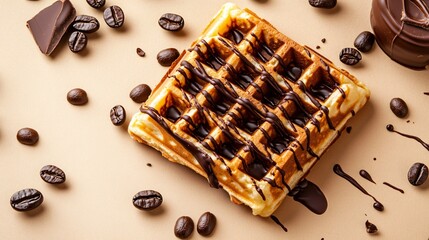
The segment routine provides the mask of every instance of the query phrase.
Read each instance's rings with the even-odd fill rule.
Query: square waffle
[[[321,156],[340,134],[349,118],[362,108],[369,98],[369,90],[349,73],[336,67],[329,61],[307,47],[300,45],[276,30],[272,25],[249,10],[239,8],[234,4],[226,3],[191,47],[176,60],[146,102],[132,118],[128,130],[131,137],[160,151],[168,160],[185,165],[206,178],[211,186],[224,189],[230,195],[231,201],[249,206],[254,215],[269,216],[279,207],[285,197],[308,172]]]

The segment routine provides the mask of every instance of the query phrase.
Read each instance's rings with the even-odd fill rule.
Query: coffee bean
[[[190,217],[186,216],[181,216],[183,217],[178,218],[175,224],[174,229],[175,236],[181,239],[184,239],[189,237],[192,233],[194,229],[194,223],[192,219]]]
[[[70,104],[75,105],[83,105],[87,103],[88,101],[88,99],[87,94],[85,90],[78,88],[77,88],[70,90],[67,94],[67,100]]]
[[[375,38],[374,34],[368,31],[363,31],[363,32],[359,34],[356,38],[354,42],[354,46],[360,51],[362,52],[366,52],[370,51],[373,46],[374,42],[375,42]]]
[[[390,108],[393,113],[398,117],[400,118],[404,118],[408,113],[408,107],[406,103],[403,99],[399,98],[393,98],[390,102]]]
[[[421,185],[427,180],[429,171],[427,166],[425,164],[421,163],[414,163],[411,167],[408,172],[408,180],[412,185],[417,186]]]
[[[358,63],[362,58],[360,52],[353,48],[343,48],[341,51],[339,56],[342,63],[349,65],[354,65]]]
[[[43,197],[42,193],[35,189],[29,188],[27,188],[19,191],[13,194],[10,199],[10,203],[13,209],[17,210],[18,211],[29,211],[36,208],[41,205],[43,201]]]
[[[213,231],[216,225],[216,216],[209,212],[205,212],[199,219],[197,225],[197,231],[200,235],[205,236],[209,236]]]
[[[87,43],[88,40],[86,35],[82,32],[76,31],[74,31],[70,36],[68,44],[71,51],[76,53],[81,51],[86,47]]]
[[[181,30],[184,26],[184,19],[179,15],[171,13],[165,13],[167,14],[163,14],[158,21],[159,25],[164,29],[170,31],[177,31]]]
[[[177,49],[173,48],[168,48],[161,51],[157,54],[157,60],[160,65],[165,66],[171,66],[171,65],[180,55],[179,51]]]
[[[33,145],[37,143],[39,139],[39,135],[37,131],[31,128],[21,128],[17,133],[17,140],[21,143],[27,145]]]
[[[132,89],[129,95],[129,96],[134,102],[138,103],[142,103],[146,101],[151,93],[151,89],[148,85],[144,84],[140,84],[138,85]]]
[[[309,0],[309,4],[314,7],[321,8],[330,9],[335,7],[337,3],[337,0]]]
[[[375,227],[377,226],[367,220],[365,224],[367,233],[368,233],[372,234],[377,233],[378,229],[379,228]]]
[[[123,124],[125,122],[126,118],[126,112],[123,106],[119,105],[115,105],[110,111],[110,117],[111,121],[115,126],[119,126]]]
[[[152,210],[158,207],[162,204],[163,200],[162,196],[159,192],[152,190],[145,190],[137,193],[133,198],[133,205],[137,208],[143,210]]]
[[[43,167],[42,167],[40,171],[40,177],[46,182],[52,184],[60,184],[65,182],[66,178],[64,171],[57,167],[53,165],[47,165]]]
[[[105,4],[105,0],[86,0],[89,5],[94,8],[98,8],[96,9],[103,7]]]
[[[87,33],[92,33],[98,30],[100,26],[100,25],[97,19],[94,17],[86,15],[80,15],[76,16],[71,26],[74,30]]]
[[[121,27],[124,23],[124,14],[122,10],[119,6],[114,5],[110,7],[105,9],[104,12],[103,17],[104,15],[104,19],[107,25],[112,28],[117,28]]]
[[[145,52],[140,48],[138,48],[137,47],[136,52],[140,57],[144,57],[145,56]]]

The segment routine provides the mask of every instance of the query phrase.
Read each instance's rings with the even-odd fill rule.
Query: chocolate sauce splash
[[[319,215],[324,213],[327,209],[328,204],[327,200],[325,196],[318,186],[311,182],[306,179],[302,179],[297,185],[288,195],[293,197],[294,200],[301,203],[314,213]]]
[[[367,233],[374,234],[378,232],[378,229],[375,224],[372,223],[367,220],[365,223]]]
[[[278,225],[286,232],[288,232],[288,230],[280,221],[276,216],[272,215],[269,217]]]
[[[400,192],[403,194],[404,194],[404,190],[401,189],[395,186],[394,186],[391,184],[387,182],[383,182],[384,185],[391,187],[391,188]]]
[[[371,176],[367,171],[362,169],[362,170],[359,171],[359,175],[365,179],[375,184],[376,184],[374,180],[373,180]]]
[[[372,195],[367,192],[355,179],[343,171],[340,165],[339,164],[335,164],[333,168],[334,173],[350,182],[350,183],[358,189],[363,193],[368,196],[372,198],[375,202],[373,205],[374,208],[379,211],[383,211],[384,210],[384,206]]]
[[[387,130],[391,132],[394,132],[402,136],[416,140],[418,142],[429,151],[429,144],[423,141],[423,140],[416,136],[410,135],[403,133],[399,132],[395,130],[393,125],[392,124],[388,124],[386,127]]]

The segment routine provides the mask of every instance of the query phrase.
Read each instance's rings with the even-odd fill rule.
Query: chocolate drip
[[[375,184],[376,184],[375,182],[370,175],[366,170],[360,170],[359,175],[360,173],[360,176],[369,181]]]
[[[252,179],[253,184],[256,190],[260,195],[265,202],[266,198],[262,190],[256,183],[254,179]]]
[[[258,43],[258,47],[255,47],[252,42],[248,41],[254,51],[254,55],[256,55],[256,58],[260,59],[263,62],[267,62],[273,57],[274,51],[267,46],[265,42],[262,41],[253,33],[250,34],[255,38],[257,43]]]
[[[363,193],[368,196],[372,198],[375,202],[373,206],[376,210],[381,211],[385,210],[384,209],[384,206],[372,195],[367,192],[356,180],[349,175],[345,173],[342,169],[339,164],[335,164],[333,168],[333,171],[339,176],[345,179],[358,189]]]
[[[187,140],[179,136],[173,132],[156,109],[149,107],[147,108],[140,108],[141,112],[149,115],[153,119],[159,123],[162,128],[166,131],[172,136],[195,157],[199,164],[203,169],[207,175],[209,182],[210,186],[217,188],[221,187],[220,186],[212,168],[212,159],[208,154],[201,150],[195,145]]]
[[[276,216],[272,215],[269,217],[278,225],[286,232],[288,231],[287,229],[280,221]]]
[[[397,187],[392,185],[392,184],[385,182],[382,183],[385,185],[391,187],[391,188],[400,192],[403,194],[404,194],[404,190],[401,189]]]
[[[393,125],[392,124],[388,124],[386,127],[387,130],[391,132],[394,132],[402,136],[416,140],[418,142],[429,151],[429,144],[425,142],[421,139],[418,137],[399,132],[395,130]]]
[[[254,178],[258,180],[261,180],[267,173],[270,169],[271,167],[275,166],[275,162],[271,159],[263,154],[254,144],[253,142],[249,141],[247,141],[247,145],[244,147],[244,151],[249,152],[250,152],[252,159],[253,160],[249,163],[244,162],[246,161],[242,161],[245,172],[247,173]]]
[[[292,196],[295,201],[299,202],[305,206],[314,213],[319,214],[323,214],[326,210],[328,205],[327,200],[325,196],[318,186],[311,182],[306,179],[301,180],[297,185],[288,195]]]

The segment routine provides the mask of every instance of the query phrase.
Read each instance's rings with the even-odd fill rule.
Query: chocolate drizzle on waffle
[[[236,69],[225,61],[215,48],[204,40],[187,51],[195,51],[201,59],[195,59],[195,66],[185,60],[180,63],[181,67],[177,71],[185,80],[184,86],[179,85],[189,104],[193,106],[199,106],[199,117],[203,121],[199,124],[195,124],[190,116],[182,114],[174,106],[170,106],[165,113],[165,118],[174,123],[180,118],[189,123],[190,135],[199,141],[204,148],[214,152],[219,159],[230,160],[237,157],[241,160],[244,172],[258,180],[265,180],[274,186],[279,187],[276,183],[265,177],[270,170],[277,171],[282,169],[273,167],[277,165],[271,156],[282,154],[285,150],[293,153],[297,170],[303,169],[291,143],[295,146],[303,147],[293,134],[298,126],[304,129],[308,139],[305,147],[310,156],[320,158],[311,148],[310,130],[305,126],[310,121],[320,132],[320,122],[316,119],[314,107],[320,110],[326,115],[328,126],[335,131],[335,127],[329,117],[329,110],[319,102],[327,99],[335,89],[341,89],[335,81],[324,82],[312,87],[308,90],[304,83],[299,79],[303,70],[294,63],[287,65],[279,55],[254,34],[250,35],[256,39],[256,44],[250,44],[256,59],[249,59],[232,45],[243,41],[242,32],[233,29],[227,35],[233,42],[223,37],[218,37],[219,42],[233,52],[243,63],[242,69]],[[172,133],[179,142],[187,148],[192,147],[191,151],[208,176],[211,186],[218,187],[217,179],[211,168],[212,159],[195,145],[188,141],[175,135],[164,121],[162,116],[153,109],[142,109],[143,112],[160,122],[163,128]],[[210,128],[207,124],[207,118],[214,113],[220,117],[227,115],[223,125],[219,125],[217,121],[213,121],[228,141],[219,144],[210,134]],[[274,57],[279,63],[287,87],[281,87],[274,77],[260,65],[259,61],[265,63]],[[240,134],[237,128],[251,134],[257,130],[261,131],[266,139],[267,146],[264,152],[257,148],[255,144]],[[254,88],[257,96],[265,106],[258,107],[250,99],[241,97],[236,90],[237,86],[243,90],[250,86]],[[203,65],[216,71],[222,68],[226,71],[232,80],[231,82],[211,77]],[[314,106],[310,108],[304,104],[302,98],[292,89],[294,84],[308,97]],[[271,136],[264,128],[260,127],[263,122],[269,122],[274,129],[275,135]],[[207,83],[212,85],[218,95],[216,101],[204,87]],[[291,101],[296,107],[296,111],[291,115],[282,105]],[[249,162],[237,153],[241,150],[250,154],[252,161]],[[197,102],[196,97],[199,93],[204,97],[206,101],[203,105]],[[284,120],[270,110],[277,107],[281,111],[278,113]],[[265,85],[260,86],[254,81],[258,77]],[[236,138],[232,131],[239,134],[240,139]],[[283,179],[283,183],[289,190],[290,188]],[[235,106],[235,111],[229,111],[232,106]],[[285,121],[292,131],[288,130]],[[179,83],[176,76],[172,75]],[[250,43],[249,39],[243,39]],[[189,101],[190,97],[195,101]],[[240,108],[244,111],[236,111]],[[245,111],[246,117],[242,116]],[[201,50],[203,45],[205,50]]]
[[[162,152],[169,160],[183,164],[207,178],[211,186],[225,189],[230,195],[233,202],[248,204],[256,215],[269,216],[278,207],[283,199],[308,173],[320,156],[339,135],[346,121],[365,103],[369,96],[368,90],[349,74],[337,68],[309,48],[301,46],[280,33],[269,24],[249,11],[240,9],[232,4],[226,4],[218,15],[199,38],[173,65],[130,124],[129,132],[137,141],[144,142]]]

